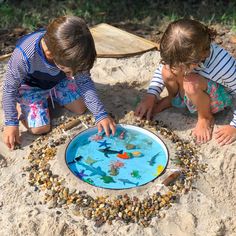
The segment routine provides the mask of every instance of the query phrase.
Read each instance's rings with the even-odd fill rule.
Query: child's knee
[[[39,127],[31,128],[28,130],[33,134],[38,134],[36,135],[44,134],[48,133],[51,129],[51,126],[50,125],[47,125]]]

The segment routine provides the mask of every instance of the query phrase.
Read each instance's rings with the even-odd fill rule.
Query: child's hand
[[[214,133],[214,135],[218,143],[222,146],[226,144],[229,144],[236,140],[236,128],[230,125],[224,125],[217,129]]]
[[[17,126],[5,126],[4,129],[3,135],[3,139],[4,143],[8,146],[9,149],[13,150],[15,146],[18,142],[18,144],[22,143],[20,142],[19,131],[19,127]]]
[[[156,100],[156,96],[152,94],[147,94],[141,102],[137,107],[135,111],[135,115],[141,118],[145,117],[149,120],[150,120],[152,115],[153,109],[157,99]]]
[[[106,136],[108,136],[109,138],[110,134],[110,130],[112,131],[112,135],[114,135],[116,130],[116,125],[114,121],[111,117],[108,117],[104,119],[99,122],[98,122],[97,126],[98,128],[98,132],[101,133],[104,129]]]

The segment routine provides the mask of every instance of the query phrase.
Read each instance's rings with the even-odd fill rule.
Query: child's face
[[[54,62],[57,67],[66,74],[67,77],[73,77],[73,72],[71,68],[70,67],[66,67],[61,65],[59,65]]]

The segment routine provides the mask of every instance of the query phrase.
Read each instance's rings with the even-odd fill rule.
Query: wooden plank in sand
[[[131,56],[143,53],[154,49],[158,49],[158,44],[155,43],[120,29],[105,23],[101,23],[91,28],[90,30],[93,36],[95,43],[97,53],[98,57],[122,57]]]
[[[106,57],[117,58],[131,56],[139,54],[155,49],[159,48],[158,44],[135,35],[105,23],[102,23],[90,28],[90,30],[93,36],[98,57]],[[10,57],[12,53],[11,53],[0,56],[0,61]]]

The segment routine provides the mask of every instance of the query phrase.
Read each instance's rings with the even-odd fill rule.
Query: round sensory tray
[[[168,151],[162,140],[153,133],[145,129],[132,125],[118,124],[115,135],[108,137],[103,133],[99,133],[96,127],[90,128],[81,132],[71,140],[66,149],[65,154],[66,163],[73,174],[83,181],[94,186],[109,189],[126,189],[140,186],[146,184],[155,179],[163,173],[168,163]]]

